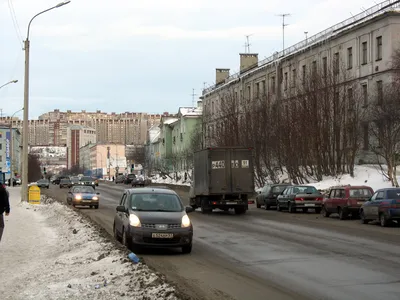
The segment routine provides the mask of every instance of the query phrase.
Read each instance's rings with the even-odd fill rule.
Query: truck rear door
[[[230,174],[231,174],[230,170],[231,168],[229,162],[230,160],[229,151],[225,149],[209,149],[209,155],[211,164],[209,178],[210,182],[209,183],[209,190],[210,194],[225,194],[231,192],[231,178]]]
[[[254,193],[254,181],[253,174],[252,153],[250,149],[230,149],[230,165],[231,169],[230,192],[235,194],[244,193]]]

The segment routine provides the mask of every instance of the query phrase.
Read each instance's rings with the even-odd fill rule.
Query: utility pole
[[[193,87],[192,91],[192,95],[191,93],[192,99],[192,107],[195,107],[195,96],[198,94],[195,94],[195,90]]]
[[[283,54],[284,56],[285,44],[285,27],[290,24],[285,24],[285,17],[289,16],[291,15],[287,13],[285,14],[279,14],[278,16],[282,17],[282,25],[283,39],[282,44],[283,42]]]

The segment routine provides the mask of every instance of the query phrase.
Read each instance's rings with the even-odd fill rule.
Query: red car
[[[353,217],[359,217],[359,212],[360,208],[374,193],[373,189],[368,186],[355,186],[348,185],[342,186],[331,187],[329,191],[328,197],[324,199],[321,214],[325,217],[329,217],[333,213],[339,213],[339,219],[342,220],[347,219],[350,214]]]

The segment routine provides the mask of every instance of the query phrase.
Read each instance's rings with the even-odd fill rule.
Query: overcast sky
[[[260,60],[282,49],[282,19],[277,14],[291,13],[285,22],[289,24],[285,29],[285,45],[289,46],[303,40],[307,31],[310,36],[350,17],[375,4],[374,0],[245,0],[72,0],[69,4],[41,15],[33,21],[30,34],[31,45],[30,84],[30,118],[36,118],[41,114],[54,109],[79,111],[83,109],[93,111],[97,109],[108,112],[122,112],[129,111],[154,113],[177,112],[179,106],[192,106],[192,88],[199,97],[205,81],[210,86],[215,80],[215,68],[230,68],[233,73],[239,69],[239,53],[244,52],[245,35],[250,35],[250,52],[259,53]],[[0,85],[14,79],[20,80],[17,84],[12,84],[0,89],[0,108],[5,116],[11,114],[23,107],[24,54],[21,41],[25,39],[28,22],[36,13],[56,5],[61,0],[0,0]],[[15,27],[12,16],[18,21]]]

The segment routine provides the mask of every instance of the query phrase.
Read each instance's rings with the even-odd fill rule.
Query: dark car
[[[59,187],[62,188],[71,188],[72,186],[71,180],[68,178],[64,178],[60,180]]]
[[[290,184],[267,184],[269,185],[265,185],[258,195],[256,197],[256,204],[257,208],[261,208],[262,204],[266,208],[264,209],[269,210],[271,206],[272,206],[276,207],[277,203],[277,198],[283,191],[287,186],[290,186]]]
[[[94,190],[95,188],[95,182],[92,177],[86,176],[84,176],[80,178],[80,185],[89,186],[93,187]]]
[[[70,182],[71,180],[72,185],[78,185],[80,184],[80,180],[79,177],[70,177]]]
[[[144,187],[145,185],[145,181],[143,177],[137,177],[133,179],[131,183],[132,185],[132,187],[140,186]]]
[[[41,179],[37,181],[37,186],[40,188],[45,188],[49,189],[50,183],[51,182],[47,179]]]
[[[119,175],[115,178],[115,182],[116,184],[120,183],[124,183],[126,176],[127,175]]]
[[[67,195],[67,204],[71,205],[75,207],[76,205],[81,206],[88,206],[92,208],[93,207],[96,209],[100,208],[99,207],[99,196],[97,196],[101,193],[96,193],[94,188],[90,186],[75,186],[70,189],[70,190]]]
[[[62,179],[69,179],[69,177],[67,176],[60,176],[56,178],[52,181],[53,184],[58,185],[59,185]]]
[[[131,184],[132,182],[136,177],[136,175],[134,174],[129,174],[125,177],[124,182],[126,184]]]
[[[287,209],[291,213],[296,213],[297,209],[301,209],[306,213],[310,208],[315,210],[316,213],[321,213],[321,209],[323,200],[323,196],[314,186],[300,185],[290,186],[286,187],[284,191],[277,197],[277,210],[280,211],[283,209]]]
[[[190,253],[192,249],[193,227],[187,214],[194,210],[190,207],[185,207],[176,192],[167,189],[149,188],[143,188],[139,189],[128,189],[124,191],[119,205],[116,209],[113,228],[115,238],[131,249],[141,247],[176,248],[181,248],[183,253]]]
[[[371,198],[362,205],[360,209],[360,216],[362,224],[366,224],[371,221],[379,220],[381,226],[385,227],[394,221],[400,222],[400,188],[384,188],[376,191]]]

